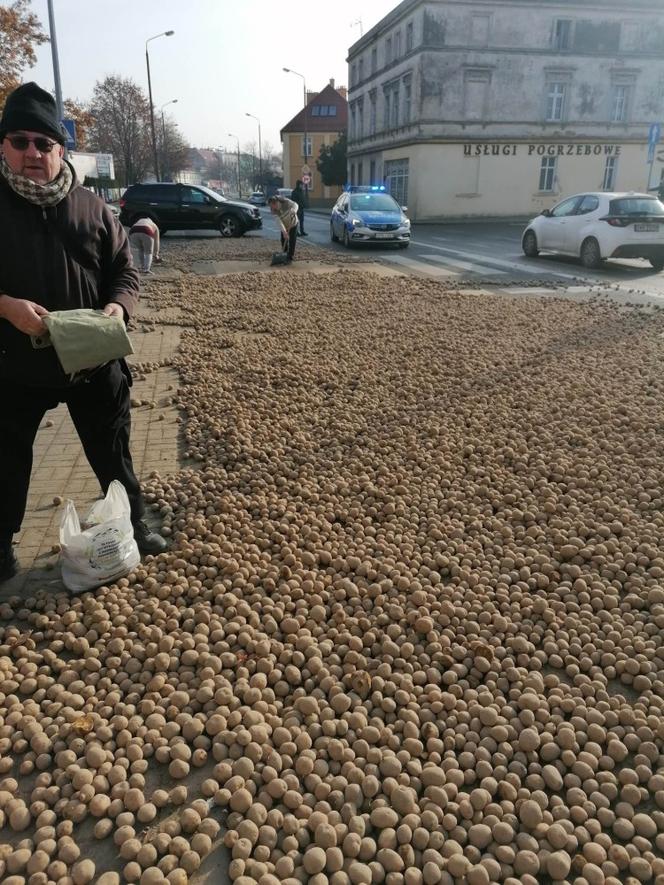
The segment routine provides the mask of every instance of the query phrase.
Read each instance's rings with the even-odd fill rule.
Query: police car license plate
[[[659,232],[659,224],[637,223],[634,226],[635,231],[640,232]]]
[[[375,234],[376,238],[385,239],[391,239],[395,237],[394,233],[390,232],[378,232]]]

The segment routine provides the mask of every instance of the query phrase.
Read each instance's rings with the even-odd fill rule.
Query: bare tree
[[[169,118],[165,118],[163,128],[159,125],[157,136],[157,146],[160,166],[163,180],[171,180],[174,174],[185,168],[187,164],[189,147],[180,132],[175,122]]]
[[[116,177],[127,185],[140,181],[152,168],[149,116],[149,103],[142,89],[131,79],[118,76],[109,76],[95,84],[90,110],[94,120],[89,135],[90,149],[113,154],[115,159]]]

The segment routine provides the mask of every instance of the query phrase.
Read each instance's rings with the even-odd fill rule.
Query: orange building
[[[284,187],[294,188],[297,179],[305,180],[304,176],[309,175],[310,181],[308,186],[309,206],[329,206],[333,204],[342,190],[342,186],[324,186],[316,165],[322,145],[332,145],[339,136],[347,131],[348,117],[347,91],[345,87],[336,88],[332,78],[329,84],[319,93],[307,93],[307,105],[294,116],[281,130],[281,138],[283,151]]]

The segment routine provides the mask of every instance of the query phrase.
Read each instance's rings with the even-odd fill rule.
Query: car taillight
[[[617,217],[608,217],[604,219],[610,225],[616,227],[625,227],[630,223],[629,219]]]
[[[120,208],[124,208],[126,204],[126,202],[124,198],[121,198],[119,202]]]

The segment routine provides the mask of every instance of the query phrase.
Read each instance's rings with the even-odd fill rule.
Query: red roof
[[[281,130],[282,139],[284,133],[305,131],[305,109],[306,111],[306,133],[321,132],[342,132],[347,130],[348,122],[348,102],[334,87],[329,84],[310,101],[305,108],[299,111]],[[336,114],[331,115],[327,112],[321,115],[313,110],[320,107],[328,108],[333,105],[336,109]]]

